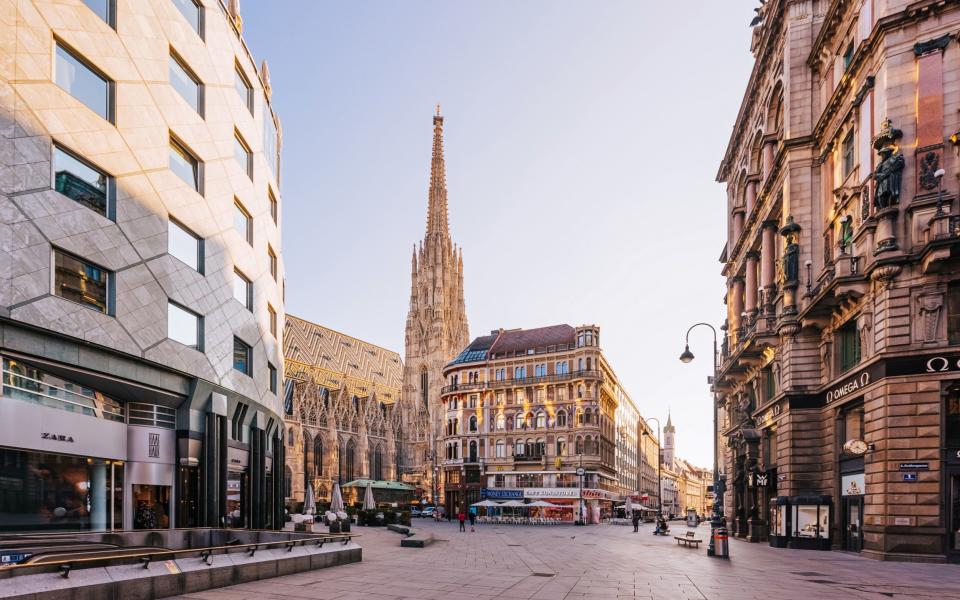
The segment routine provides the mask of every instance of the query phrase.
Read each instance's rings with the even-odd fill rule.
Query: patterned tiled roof
[[[338,375],[351,381],[350,388],[379,386],[399,391],[402,386],[402,375],[403,365],[398,353],[394,352],[300,318],[287,314],[285,320],[283,348],[287,370],[286,377],[304,379],[312,376],[318,383],[335,388],[339,387]]]

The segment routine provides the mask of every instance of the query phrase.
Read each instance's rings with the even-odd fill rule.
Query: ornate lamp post
[[[713,448],[714,454],[713,467],[714,491],[713,516],[711,522],[711,534],[707,551],[708,556],[716,556],[715,535],[717,528],[726,528],[725,519],[723,515],[723,492],[720,488],[718,447],[718,417],[717,378],[718,366],[717,333],[715,328],[710,324],[702,322],[691,326],[686,333],[685,340],[685,349],[679,358],[684,363],[689,363],[695,358],[689,347],[689,333],[698,326],[708,327],[713,332],[713,376],[711,386],[713,393]]]

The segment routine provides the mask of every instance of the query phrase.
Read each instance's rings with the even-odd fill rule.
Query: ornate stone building
[[[960,348],[960,276],[957,192],[960,99],[954,83],[960,73],[960,46],[954,36],[960,22],[960,10],[955,3],[864,0],[768,0],[754,19],[752,51],[757,59],[718,176],[728,190],[728,241],[721,258],[728,284],[726,333],[718,382],[722,405],[721,437],[724,456],[726,519],[734,534],[755,541],[770,539],[770,545],[860,551],[876,559],[960,560]]]
[[[434,467],[442,449],[440,442],[444,418],[440,400],[440,391],[443,385],[443,367],[469,343],[468,327],[464,301],[462,252],[452,243],[449,231],[443,143],[443,120],[438,107],[433,120],[434,129],[426,231],[419,248],[414,248],[412,261],[410,305],[406,322],[405,345],[405,364],[403,372],[403,398],[411,407],[415,404],[426,409],[430,416],[428,438],[431,442],[422,458],[431,467],[425,467],[425,484],[429,495],[440,491],[440,481],[434,481]]]
[[[581,497],[585,520],[598,523],[602,516],[609,516],[614,502],[637,494],[637,436],[639,413],[599,348],[599,327],[586,325],[575,328],[565,324],[526,330],[498,330],[475,339],[443,370],[447,385],[442,388],[444,499],[449,511],[481,501],[484,488],[489,498],[528,498],[546,500],[564,507],[554,510],[557,518],[573,521],[579,513]],[[577,467],[584,469],[581,495]]]
[[[401,397],[401,374],[404,369],[398,354],[288,314],[283,338],[286,364],[285,401],[286,425],[286,499],[292,504],[303,502],[306,486],[312,485],[318,501],[329,501],[334,483],[344,484],[359,479],[402,481],[419,486],[428,428],[427,412],[421,404]]]

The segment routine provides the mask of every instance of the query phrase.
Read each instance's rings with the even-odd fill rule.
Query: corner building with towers
[[[283,423],[279,387],[284,365],[280,339],[284,317],[280,208],[280,123],[272,108],[270,78],[265,61],[259,69],[243,39],[241,15],[218,0],[146,0],[139,2],[64,2],[27,0],[11,3],[0,28],[0,157],[0,360],[0,530],[106,530],[193,527],[282,527]]]
[[[958,203],[960,100],[955,84],[960,72],[960,9],[954,3],[865,0],[769,0],[757,10],[751,47],[756,61],[717,177],[727,188],[727,242],[720,255],[727,284],[727,318],[716,387],[721,401],[720,440],[725,516],[732,535],[777,547],[848,551],[883,560],[960,562],[960,207]]]

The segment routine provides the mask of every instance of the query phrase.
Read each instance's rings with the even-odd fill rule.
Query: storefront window
[[[161,529],[170,527],[170,506],[171,488],[167,486],[145,485],[133,485],[134,505],[134,529]]]
[[[100,459],[73,456],[0,449],[0,530],[94,530],[99,531],[122,528],[123,463]]]
[[[960,448],[960,389],[952,389],[947,396],[945,415],[946,419],[945,444],[947,448]]]
[[[795,505],[793,508],[793,520],[794,526],[793,536],[800,538],[817,538],[824,539],[829,538],[829,513],[830,507],[827,505]]]

